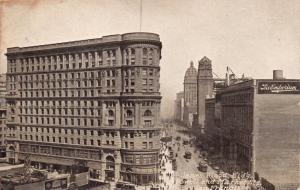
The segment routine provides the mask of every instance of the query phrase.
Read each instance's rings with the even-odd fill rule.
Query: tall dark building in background
[[[176,100],[174,102],[174,120],[180,123],[183,122],[184,108],[184,92],[181,91],[181,92],[176,93]]]
[[[198,124],[202,127],[200,128],[204,128],[205,112],[205,100],[207,97],[211,97],[214,93],[213,94],[214,88],[214,82],[212,72],[212,67],[211,60],[204,56],[199,62],[197,80],[197,108],[198,120]]]
[[[127,33],[129,34],[105,36],[101,38],[29,47],[19,47],[9,48],[6,55],[8,64],[7,68],[8,112],[8,148],[8,161],[15,163],[23,162],[26,156],[29,155],[31,162],[35,167],[66,172],[70,172],[72,166],[76,165],[89,170],[90,178],[102,181],[127,181],[137,184],[147,184],[156,181],[158,169],[159,140],[160,104],[161,100],[159,79],[160,75],[161,42],[158,34],[148,33]]]

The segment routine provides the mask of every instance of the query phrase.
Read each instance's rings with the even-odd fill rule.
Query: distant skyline
[[[244,75],[254,78],[272,78],[272,69],[283,69],[285,78],[300,78],[300,0],[256,0],[248,1],[244,0],[222,1],[212,0],[208,1],[204,0],[143,0],[142,25],[142,32],[153,32],[159,34],[163,45],[162,49],[161,72],[162,112],[163,117],[173,116],[173,110],[176,93],[183,90],[183,80],[186,69],[190,66],[190,62],[194,60],[194,66],[198,68],[198,60],[205,56],[212,60],[213,71],[223,78],[228,65],[239,76]],[[1,53],[0,66],[1,73],[6,72],[6,59],[5,54],[8,47],[20,46],[20,47],[87,39],[101,37],[107,35],[140,31],[140,0],[44,0],[0,1],[0,27],[0,49]]]

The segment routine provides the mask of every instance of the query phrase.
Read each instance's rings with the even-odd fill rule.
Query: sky
[[[162,49],[161,70],[160,77],[162,98],[162,117],[172,117],[176,93],[183,90],[183,80],[185,72],[192,60],[198,68],[198,60],[205,56],[212,60],[213,71],[220,77],[224,77],[228,65],[237,76],[245,75],[254,78],[272,78],[272,69],[283,69],[285,78],[300,78],[300,0],[294,0],[195,0],[142,0],[142,32],[153,32],[159,34],[163,45]],[[20,47],[79,40],[101,37],[105,35],[118,34],[140,31],[140,0],[0,0],[0,73],[6,73],[6,59],[5,54],[8,47]]]

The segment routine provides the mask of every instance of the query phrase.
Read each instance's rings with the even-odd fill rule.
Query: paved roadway
[[[168,146],[172,146],[172,150],[174,151],[174,157],[176,158],[177,166],[177,170],[175,171],[172,170],[172,164],[169,160],[166,165],[166,170],[163,174],[162,178],[167,185],[161,184],[161,189],[168,190],[168,189],[173,190],[179,190],[183,189],[188,190],[188,189],[193,190],[207,190],[206,181],[206,173],[200,172],[197,167],[201,159],[199,156],[200,152],[196,150],[195,146],[190,147],[190,145],[182,145],[182,139],[191,140],[187,134],[180,133],[176,131],[183,128],[173,123],[173,127],[169,128],[166,135],[169,136],[171,135],[173,138],[172,142],[168,143]],[[192,155],[191,159],[186,159],[183,157],[186,151],[191,151]],[[169,150],[165,148],[162,152],[167,155],[169,155]],[[185,178],[187,180],[185,185],[181,185],[181,181]],[[176,141],[175,138],[178,136],[182,137],[180,141]],[[209,166],[208,173],[215,173]],[[167,173],[171,173],[171,177],[167,177]],[[178,156],[175,157],[176,152]],[[180,143],[179,147],[177,143]],[[162,161],[165,161],[164,157]],[[178,147],[180,149],[178,152]]]

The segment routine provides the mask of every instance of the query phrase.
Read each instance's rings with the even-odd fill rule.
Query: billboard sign
[[[257,87],[258,85],[258,94],[300,94],[300,82],[290,81],[264,81],[266,82],[259,81]]]

